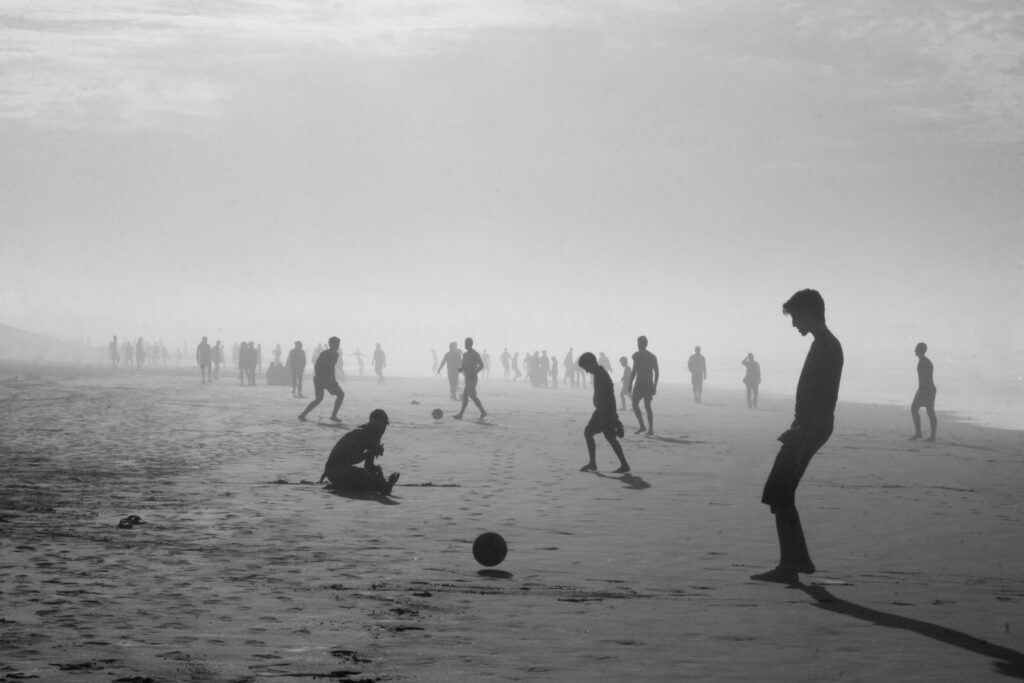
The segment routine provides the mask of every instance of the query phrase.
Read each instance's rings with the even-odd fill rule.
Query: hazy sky
[[[1024,303],[1024,6],[1016,0],[864,2],[656,1],[482,2],[271,0],[4,0],[0,19],[0,321],[31,330],[101,342],[113,335],[195,343],[199,336],[288,344],[340,335],[347,351],[383,343],[396,367],[429,366],[429,348],[472,334],[481,348],[604,350],[617,357],[643,332],[663,358],[682,362],[695,344],[735,365],[746,351],[798,360],[806,350],[779,307],[796,288],[816,287],[825,295],[831,325],[853,360],[897,355],[913,369],[912,344],[926,339],[940,359],[1022,359]]]

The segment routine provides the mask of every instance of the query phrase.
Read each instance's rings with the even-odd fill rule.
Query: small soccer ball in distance
[[[443,411],[439,408],[435,408],[432,412],[432,417],[436,420],[440,420],[443,416]]]
[[[494,532],[485,532],[477,537],[473,544],[473,554],[475,559],[483,566],[492,567],[498,565],[505,559],[507,552],[507,544],[502,536]]]

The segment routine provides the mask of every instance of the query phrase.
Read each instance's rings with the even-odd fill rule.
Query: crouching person
[[[388,415],[382,409],[376,409],[371,412],[368,422],[347,433],[338,440],[330,454],[319,482],[328,479],[336,489],[344,491],[389,495],[399,477],[399,473],[393,473],[385,480],[382,468],[374,464],[374,458],[383,455],[382,437],[389,423]]]

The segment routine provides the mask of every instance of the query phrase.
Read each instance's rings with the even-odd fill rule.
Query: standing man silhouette
[[[375,372],[378,378],[378,384],[383,383],[384,379],[383,371],[386,366],[386,357],[380,343],[377,343],[374,351],[372,360]]]
[[[336,422],[341,422],[337,414],[343,402],[345,395],[337,381],[335,374],[335,369],[339,352],[340,338],[333,336],[329,339],[328,349],[319,354],[314,365],[314,381],[315,397],[297,418],[301,421],[307,421],[307,416],[323,399],[325,391],[335,396],[335,401],[330,420]]]
[[[698,404],[702,402],[702,389],[703,383],[707,378],[706,361],[705,357],[701,354],[701,347],[697,345],[694,349],[694,354],[689,357],[688,364],[688,369],[691,375],[691,383],[693,391],[694,401]]]
[[[740,363],[745,366],[746,371],[743,379],[746,389],[746,396],[748,408],[757,408],[759,389],[759,385],[761,382],[760,364],[755,360],[753,354],[749,353]]]
[[[212,383],[211,362],[212,364],[212,350],[208,342],[207,337],[203,336],[201,341],[196,350],[196,357],[197,363],[201,371],[202,383]]]
[[[647,337],[642,335],[637,338],[638,351],[632,355],[633,365],[630,380],[633,410],[640,426],[635,433],[640,434],[646,430],[648,435],[653,435],[653,414],[651,403],[656,393],[660,375],[656,356],[647,350],[648,342]],[[639,406],[641,400],[643,400],[646,414],[648,419],[646,428]]]
[[[781,558],[775,569],[750,577],[757,580],[794,584],[799,582],[798,573],[814,573],[815,567],[810,557],[795,503],[796,489],[813,455],[827,442],[833,431],[834,415],[844,360],[841,344],[826,326],[824,300],[816,290],[805,289],[797,292],[783,304],[783,313],[791,317],[793,326],[805,337],[809,332],[813,337],[798,383],[796,394],[795,418],[790,428],[777,438],[782,444],[763,490],[762,501],[774,513]]]
[[[915,347],[915,354],[919,359],[917,367],[919,386],[915,394],[911,408],[912,418],[915,429],[915,433],[909,440],[921,439],[923,435],[921,428],[920,409],[924,407],[930,423],[930,436],[925,440],[934,442],[936,438],[937,418],[934,407],[937,391],[933,378],[934,368],[932,362],[926,357],[927,347],[926,343],[920,342]]]
[[[306,365],[306,354],[303,349],[301,341],[294,341],[294,347],[289,352],[286,363],[291,373],[292,381],[292,397],[303,397],[302,390],[304,370]]]
[[[487,414],[477,395],[476,389],[479,373],[485,366],[479,353],[473,349],[473,339],[468,337],[464,341],[466,351],[462,354],[460,371],[464,377],[464,386],[460,412],[452,417],[461,420],[468,405],[469,400],[473,401],[480,413],[479,419],[483,420]]]

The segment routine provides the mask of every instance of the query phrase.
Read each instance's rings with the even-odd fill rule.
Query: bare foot
[[[587,464],[580,469],[581,472],[592,472],[597,471],[597,468],[595,464]]]
[[[452,415],[453,419],[460,420],[464,419],[463,418],[463,416],[460,412],[460,414]]]
[[[753,580],[786,584],[793,585],[799,584],[799,577],[797,572],[793,569],[779,566],[772,570],[759,574],[753,575],[749,578]]]
[[[912,441],[920,439],[924,436],[921,434],[915,434],[908,439]]]
[[[331,421],[336,422],[342,422],[342,420],[336,416],[331,416],[330,419]]]
[[[642,424],[635,432],[635,434],[639,434],[643,433],[646,429]]]
[[[621,473],[619,474],[631,472],[630,471],[630,467],[627,465],[623,465],[612,472],[614,473]]]
[[[299,421],[306,422],[307,420],[306,416],[304,415],[299,415],[298,418]]]

